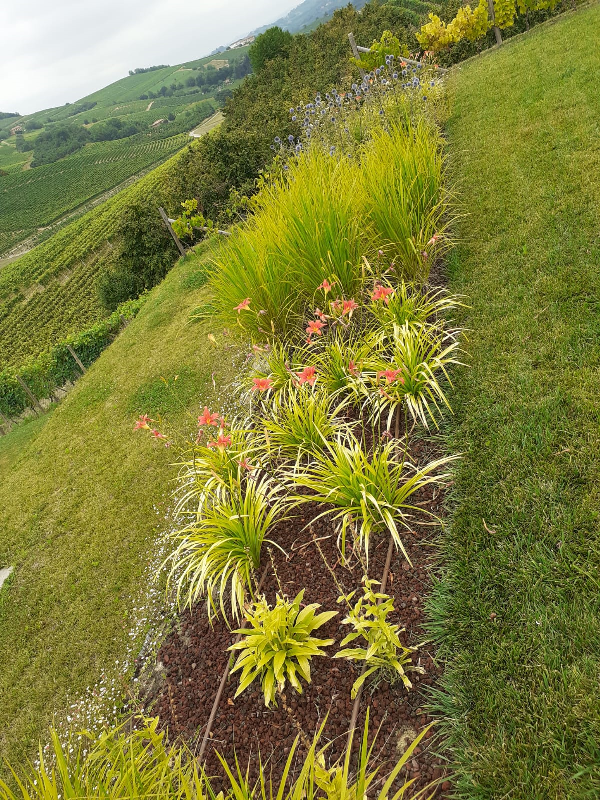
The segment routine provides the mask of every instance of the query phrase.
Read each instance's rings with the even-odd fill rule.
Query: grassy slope
[[[533,32],[463,66],[455,80],[456,97],[448,130],[454,169],[467,213],[459,232],[463,241],[451,265],[451,289],[469,295],[470,369],[460,372],[454,402],[457,414],[449,448],[466,453],[455,480],[456,508],[447,543],[449,571],[432,606],[451,665],[446,674],[450,694],[445,703],[459,767],[461,798],[591,798],[600,796],[600,524],[600,444],[598,390],[600,379],[600,238],[598,232],[600,200],[600,150],[598,146],[600,99],[598,91],[600,6],[596,5]]]
[[[128,621],[150,551],[154,533],[165,524],[154,510],[169,502],[172,451],[131,430],[138,413],[166,414],[178,427],[188,423],[184,407],[194,412],[202,405],[223,408],[217,397],[231,394],[226,388],[233,374],[231,352],[222,345],[210,345],[204,326],[186,324],[189,311],[205,297],[198,257],[188,257],[154,290],[140,314],[83,377],[69,396],[49,416],[17,429],[0,440],[0,565],[16,565],[15,575],[0,595],[0,762],[7,755],[17,764],[32,753],[39,736],[43,736],[53,710],[63,708],[67,694],[75,696],[97,679],[100,670],[122,659],[128,643]],[[160,377],[169,378],[173,388],[167,390]]]

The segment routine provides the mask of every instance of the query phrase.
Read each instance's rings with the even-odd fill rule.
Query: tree
[[[268,61],[274,60],[276,58],[287,58],[293,38],[291,32],[282,30],[279,26],[274,26],[258,36],[248,51],[249,60],[255,73],[260,73]]]

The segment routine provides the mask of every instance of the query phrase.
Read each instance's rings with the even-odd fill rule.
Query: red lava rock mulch
[[[351,688],[363,665],[342,660],[323,657],[311,659],[312,683],[304,686],[303,695],[286,686],[286,708],[266,709],[258,681],[234,700],[240,673],[228,676],[205,755],[208,775],[223,775],[216,751],[220,752],[232,766],[235,752],[243,769],[250,763],[250,777],[257,777],[258,755],[276,777],[280,775],[294,740],[301,729],[310,740],[326,716],[327,720],[320,744],[332,743],[328,751],[331,764],[344,753],[352,710]],[[171,739],[180,737],[198,751],[223,671],[230,656],[227,649],[235,638],[220,618],[208,623],[205,605],[201,604],[181,614],[178,623],[162,645],[157,658],[164,668],[164,680],[146,701],[146,709],[159,716]],[[324,517],[312,524],[310,530],[304,527],[324,509],[309,503],[297,511],[298,517],[277,526],[271,537],[286,551],[287,558],[275,548],[271,549],[281,587],[292,598],[305,587],[304,603],[319,602],[323,610],[337,610],[341,613],[316,632],[319,638],[335,638],[336,644],[326,649],[333,656],[349,628],[340,624],[346,607],[336,602],[340,592],[323,560],[323,554],[346,593],[359,587],[364,568],[353,558],[348,568],[340,563],[333,523]],[[430,646],[425,644],[413,656],[413,662],[424,668],[425,674],[409,673],[414,688],[408,692],[401,683],[364,687],[353,749],[357,750],[367,709],[370,705],[370,733],[377,733],[374,755],[382,776],[391,769],[413,738],[432,721],[423,708],[427,701],[424,690],[434,684],[441,673]],[[407,629],[402,640],[409,646],[424,643],[424,603],[430,584],[435,550],[429,545],[435,529],[417,523],[402,536],[413,566],[394,550],[386,592],[394,597],[395,611],[392,621]],[[450,784],[445,778],[444,762],[435,755],[434,732],[430,731],[411,759],[403,777],[415,778],[415,790],[439,778],[436,798],[446,797]],[[385,534],[372,537],[368,576],[381,580],[389,541]],[[428,485],[415,500],[419,505],[435,514],[441,514],[441,491]],[[269,568],[262,589],[271,603],[279,589],[273,570]],[[301,761],[305,750],[301,742],[295,760]],[[322,556],[312,538],[318,538]],[[425,514],[420,522],[431,520]]]

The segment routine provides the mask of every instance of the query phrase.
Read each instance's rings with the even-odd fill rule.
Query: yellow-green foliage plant
[[[443,234],[449,223],[446,191],[444,187],[445,165],[439,130],[422,118],[413,124],[397,125],[374,131],[372,138],[362,157],[361,184],[364,217],[372,221],[378,241],[393,260],[398,277],[409,280],[427,280],[431,262],[447,241]]]
[[[375,40],[371,46],[368,53],[364,53],[357,59],[352,57],[349,61],[367,72],[379,68],[386,63],[390,55],[394,56],[399,61],[401,56],[407,57],[409,54],[408,48],[406,44],[401,44],[398,38],[391,31],[387,30],[383,32],[380,40]]]
[[[268,475],[255,479],[249,476],[241,480],[232,481],[224,496],[218,497],[210,504],[204,504],[195,521],[169,535],[176,546],[164,564],[170,565],[169,584],[176,586],[177,601],[181,604],[193,605],[203,596],[207,597],[209,613],[219,610],[227,618],[224,601],[226,594],[230,594],[231,614],[236,619],[248,596],[254,596],[263,543],[277,544],[265,538],[275,522],[283,518],[286,502],[281,497],[279,484]]]
[[[310,683],[310,661],[313,657],[327,655],[321,648],[334,644],[334,639],[319,639],[312,636],[313,632],[337,615],[336,611],[314,614],[320,607],[317,603],[303,606],[304,588],[291,602],[277,595],[275,606],[271,608],[264,597],[258,600],[245,613],[248,626],[236,632],[243,635],[241,640],[228,649],[240,652],[232,671],[242,670],[236,696],[240,695],[255,679],[260,679],[266,707],[275,704],[277,692],[282,693],[287,681],[298,693],[302,693],[301,678]]]
[[[379,582],[365,577],[363,581],[363,591],[354,605],[350,607],[348,615],[342,620],[342,624],[350,625],[354,630],[341,641],[342,649],[332,657],[364,662],[366,668],[354,682],[350,697],[355,698],[361,686],[376,673],[384,680],[392,684],[400,678],[407,689],[413,687],[406,673],[410,671],[424,673],[422,668],[412,664],[412,653],[416,652],[416,648],[407,648],[400,641],[399,634],[403,632],[398,625],[390,623],[387,617],[394,611],[393,600],[389,595],[375,591]],[[344,646],[361,638],[366,646],[348,648]],[[356,595],[355,591],[337,600],[349,603]]]
[[[293,474],[296,484],[310,490],[310,495],[300,494],[296,496],[297,503],[314,502],[325,504],[326,508],[319,516],[329,516],[341,523],[340,538],[341,549],[344,554],[348,531],[353,533],[356,539],[356,546],[365,551],[368,560],[370,539],[373,534],[388,532],[403,555],[410,561],[399,528],[408,528],[412,512],[421,510],[411,504],[411,497],[421,488],[429,484],[442,482],[448,475],[436,474],[440,468],[448,464],[452,458],[439,459],[419,469],[408,461],[399,449],[398,442],[393,440],[368,452],[353,436],[335,438],[325,454],[316,456],[306,468]]]
[[[0,800],[90,800],[102,798],[109,800],[146,800],[149,796],[166,800],[205,800],[209,797],[203,773],[197,762],[183,746],[167,744],[165,731],[158,731],[159,718],[142,720],[132,733],[125,724],[96,735],[85,733],[65,746],[61,741],[56,730],[50,730],[52,750],[48,760],[40,746],[39,765],[23,776],[12,770],[17,789],[13,790],[9,785],[0,779]]]
[[[374,246],[374,232],[372,223],[362,215],[356,199],[360,191],[360,168],[354,160],[334,158],[317,145],[292,159],[285,178],[277,178],[264,186],[255,201],[255,214],[234,234],[215,260],[211,285],[220,318],[229,324],[238,324],[255,337],[284,336],[293,330],[306,305],[323,279],[335,276],[341,291],[351,297],[360,283],[362,255]]]
[[[304,758],[298,759],[299,736],[293,743],[280,778],[274,779],[271,771],[260,761],[258,780],[252,782],[237,760],[231,765],[218,753],[224,771],[223,794],[205,773],[189,748],[181,744],[167,745],[165,732],[158,732],[158,718],[137,720],[133,731],[127,723],[94,736],[85,733],[79,742],[63,746],[56,731],[51,731],[52,767],[40,749],[40,764],[27,770],[11,770],[15,780],[15,790],[0,778],[0,800],[155,800],[208,800],[220,797],[229,800],[315,800],[320,797],[329,800],[356,800],[367,796],[375,800],[407,800],[409,790],[412,800],[431,800],[435,792],[433,784],[413,794],[414,779],[400,780],[399,775],[430,728],[425,728],[407,748],[389,773],[383,774],[375,762],[376,737],[368,744],[369,713],[367,709],[356,769],[350,769],[350,748],[342,759],[327,768],[330,745],[319,746],[325,722],[315,734]]]

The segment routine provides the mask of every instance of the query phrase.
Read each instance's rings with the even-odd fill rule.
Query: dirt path
[[[196,128],[190,132],[189,136],[196,138],[200,138],[208,132],[218,126],[224,120],[224,116],[222,112],[218,111],[210,117],[205,120]]]
[[[146,111],[149,111],[151,108],[154,102],[155,101],[151,101],[148,105],[146,109]]]

